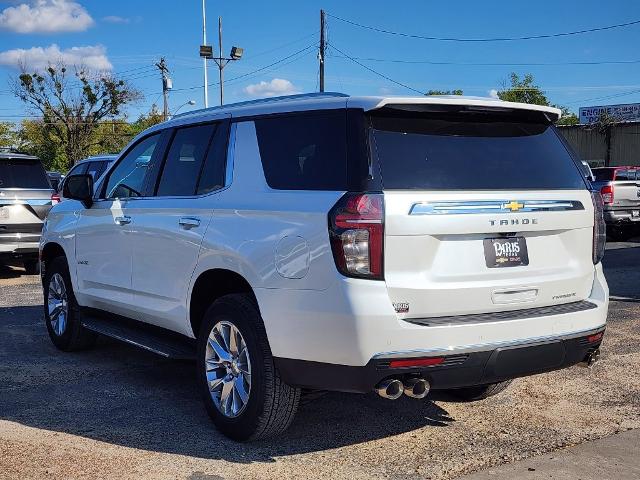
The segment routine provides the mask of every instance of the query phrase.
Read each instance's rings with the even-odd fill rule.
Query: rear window
[[[286,190],[347,190],[347,162],[346,111],[344,110],[313,112],[292,115],[268,117],[257,119],[255,123],[261,159],[267,184],[272,188]]]
[[[52,189],[43,166],[39,160],[10,160],[0,159],[0,188],[48,189]]]
[[[632,181],[636,180],[636,170],[634,169],[617,169],[615,172],[615,180],[618,181]]]
[[[595,177],[596,181],[608,181],[613,180],[614,173],[614,169],[608,168],[597,168],[592,170]]]
[[[578,167],[552,125],[509,118],[509,115],[433,113],[413,116],[385,115],[371,115],[372,134],[370,139],[372,150],[377,156],[384,189],[463,190],[546,189],[582,189],[586,186]]]

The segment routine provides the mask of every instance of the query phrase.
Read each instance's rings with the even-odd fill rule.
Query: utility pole
[[[320,37],[319,62],[319,88],[320,92],[324,92],[325,82],[324,66],[326,45],[325,32],[326,27],[325,20],[325,12],[322,8],[320,11]]]
[[[163,120],[165,121],[169,118],[168,97],[168,91],[172,88],[172,84],[171,80],[168,75],[169,71],[166,65],[165,59],[163,56],[156,65],[160,71],[162,76],[163,94],[163,104],[164,102],[163,111]]]
[[[208,109],[208,87],[207,56],[203,56],[204,80],[204,107]],[[207,0],[202,0],[203,29],[203,46],[207,46],[206,27],[206,8],[205,1]]]

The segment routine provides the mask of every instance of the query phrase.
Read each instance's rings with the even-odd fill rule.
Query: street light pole
[[[208,81],[207,62],[207,58],[203,56],[204,81],[204,107],[208,109]],[[206,30],[206,6],[205,4],[206,0],[202,0],[203,27],[203,45],[207,45]]]
[[[219,69],[220,95],[220,105],[223,105],[224,99],[224,77],[223,70],[229,62],[240,60],[243,54],[243,48],[234,46],[231,48],[230,57],[223,57],[222,51],[222,20],[219,16],[219,57],[213,57],[212,50],[208,51],[212,53],[208,58],[212,59],[217,65]]]
[[[219,74],[220,96],[220,105],[223,105],[224,93],[223,73],[223,69],[226,64],[219,63]],[[219,56],[221,59],[223,55],[222,52],[223,49],[222,44],[222,21],[220,16],[219,19]]]

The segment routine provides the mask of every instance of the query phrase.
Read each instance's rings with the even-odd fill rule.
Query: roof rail
[[[223,109],[242,106],[257,105],[265,103],[274,103],[284,101],[298,100],[307,98],[340,97],[348,97],[349,95],[337,92],[314,92],[310,93],[307,93],[273,97],[262,98],[218,106],[188,111],[172,116],[172,119],[178,118],[190,115],[208,112],[212,112]]]

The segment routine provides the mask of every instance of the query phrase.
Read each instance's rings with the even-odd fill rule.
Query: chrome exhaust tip
[[[588,368],[592,368],[600,359],[600,350],[599,348],[588,354],[585,358],[580,364],[582,366]]]
[[[428,381],[422,378],[411,378],[406,380],[404,384],[404,394],[412,398],[421,399],[425,398],[428,394],[430,390],[430,385]]]
[[[395,400],[401,397],[403,393],[403,384],[400,380],[396,379],[385,379],[375,386],[375,390],[377,394],[383,398],[391,400]]]

